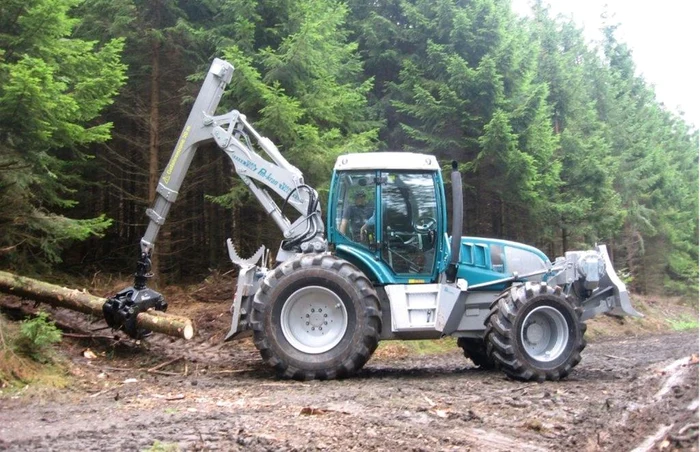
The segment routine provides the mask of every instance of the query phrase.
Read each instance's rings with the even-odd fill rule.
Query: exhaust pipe
[[[452,199],[453,203],[451,236],[451,260],[445,272],[447,281],[451,283],[455,282],[459,260],[463,221],[463,211],[462,182],[461,175],[458,169],[458,162],[452,161],[451,183],[452,185]]]

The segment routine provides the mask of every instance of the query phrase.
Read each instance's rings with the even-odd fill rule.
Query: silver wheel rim
[[[521,339],[525,352],[533,359],[544,362],[549,362],[559,358],[564,351],[569,339],[569,332],[566,320],[560,311],[550,306],[540,306],[531,311],[525,318],[521,331]]]
[[[281,326],[284,337],[293,347],[302,352],[312,354],[320,354],[332,349],[341,341],[348,327],[348,317],[346,308],[339,296],[329,289],[319,286],[307,286],[296,291],[285,301],[281,313]]]

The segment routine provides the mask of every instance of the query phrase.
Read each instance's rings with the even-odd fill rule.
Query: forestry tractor
[[[133,321],[138,313],[149,309],[164,310],[167,306],[161,295],[146,286],[156,237],[174,202],[197,147],[213,140],[231,159],[239,176],[282,232],[284,238],[276,254],[276,263],[267,268],[268,252],[263,245],[251,258],[242,259],[228,239],[228,252],[233,263],[241,267],[231,310],[233,317],[227,340],[251,331],[261,357],[283,377],[298,379],[330,379],[352,375],[368,361],[381,339],[433,339],[451,335],[476,366],[499,369],[518,380],[557,380],[567,376],[581,358],[586,320],[600,313],[640,316],[631,305],[626,287],[617,276],[604,244],[587,251],[571,251],[551,262],[542,251],[524,244],[503,240],[461,236],[463,203],[460,174],[452,162],[452,226],[448,236],[446,197],[439,163],[434,156],[402,152],[371,152],[339,156],[333,171],[325,225],[316,190],[305,184],[302,173],[287,161],[272,142],[259,134],[237,110],[218,116],[214,114],[234,69],[230,63],[216,58],[210,68],[171,157],[159,181],[155,203],[147,212],[150,222],[142,240],[134,285],[111,297],[102,308],[109,325],[138,338],[146,332]],[[285,207],[299,212],[294,222],[283,214]],[[284,200],[281,209],[270,193]],[[265,159],[255,149],[264,151]]]

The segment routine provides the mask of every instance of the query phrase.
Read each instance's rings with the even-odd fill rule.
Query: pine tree
[[[389,149],[413,150],[437,155],[439,159],[460,161],[466,177],[466,221],[469,232],[538,242],[545,239],[544,225],[550,221],[553,195],[559,182],[559,165],[553,154],[556,147],[556,139],[550,127],[550,108],[546,101],[548,87],[535,80],[535,47],[528,42],[525,30],[515,19],[507,2],[483,0],[469,2],[450,0],[431,1],[416,0],[403,2],[374,2],[371,6],[355,4],[357,33],[362,46],[360,51],[376,64],[365,70],[379,82],[374,89],[375,108],[387,119],[381,135]],[[392,74],[385,70],[383,63],[394,69]]]
[[[357,54],[357,46],[349,41],[345,23],[348,11],[343,4],[333,1],[294,0],[285,2],[259,1],[253,9],[250,2],[243,10],[232,7],[241,2],[233,1],[224,5],[224,12],[235,13],[233,17],[222,15],[210,34],[210,38],[236,68],[226,101],[228,106],[243,112],[259,131],[276,143],[283,155],[303,172],[306,183],[319,190],[322,202],[327,196],[327,187],[336,157],[342,153],[367,151],[375,148],[376,124],[369,121],[366,111],[366,95],[371,86],[370,81],[362,82],[362,66]],[[251,230],[243,218],[254,218],[265,221],[256,202],[251,203],[248,190],[235,179],[232,191],[217,200],[234,209],[237,236],[243,249],[257,247],[261,242],[272,243],[279,240],[277,232],[265,238],[260,235],[261,229]],[[233,21],[244,25],[231,37],[221,37]]]
[[[693,263],[697,261],[698,201],[697,163],[698,133],[663,108],[643,78],[635,74],[635,67],[631,52],[627,46],[616,39],[614,25],[605,28],[604,50],[608,68],[606,90],[601,93],[601,113],[608,125],[608,140],[611,144],[612,152],[618,163],[614,185],[620,196],[625,215],[623,228],[617,243],[617,249],[633,278],[633,288],[641,292],[658,293],[664,284],[677,293],[696,293],[698,279],[697,266]]]
[[[561,175],[562,182],[555,197],[559,232],[553,231],[553,242],[560,236],[561,252],[588,247],[599,241],[610,240],[621,225],[622,218],[619,207],[619,198],[612,188],[615,165],[606,137],[604,124],[598,119],[595,101],[595,81],[602,69],[600,60],[595,53],[586,46],[582,32],[572,21],[560,17],[552,18],[548,9],[540,1],[533,5],[533,19],[530,23],[531,36],[539,46],[537,80],[547,83],[549,90],[547,101],[552,107],[552,126],[560,141],[556,155],[562,166]]]
[[[100,120],[100,114],[112,101],[115,94],[124,81],[124,67],[119,60],[123,45],[121,40],[109,40],[100,45],[73,37],[72,32],[81,22],[69,14],[79,2],[75,0],[35,0],[23,1],[7,0],[0,11],[0,259],[16,267],[33,267],[42,261],[60,262],[60,250],[72,241],[102,234],[111,222],[97,211],[97,217],[80,219],[68,217],[70,209],[76,205],[75,194],[82,182],[78,176],[82,166],[89,163],[90,155],[85,152],[88,144],[109,140],[112,124]]]

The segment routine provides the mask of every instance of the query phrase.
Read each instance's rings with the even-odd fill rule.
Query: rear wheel
[[[583,336],[587,326],[580,321],[581,309],[573,306],[563,294],[560,287],[553,288],[544,283],[529,283],[514,287],[502,295],[492,306],[486,321],[486,331],[487,353],[501,370],[514,379],[542,381],[547,380],[558,380],[567,376],[581,360],[581,352],[586,344]]]
[[[457,345],[463,349],[464,356],[469,359],[478,367],[482,369],[491,369],[495,368],[495,364],[492,358],[488,355],[486,345],[483,339],[471,338],[458,338]]]
[[[353,265],[333,255],[306,255],[282,265],[268,274],[255,296],[251,324],[254,331],[254,342],[264,360],[275,368],[280,376],[287,378],[304,379],[331,379],[351,374],[363,366],[377,347],[380,330],[380,314],[377,294],[367,277]]]

